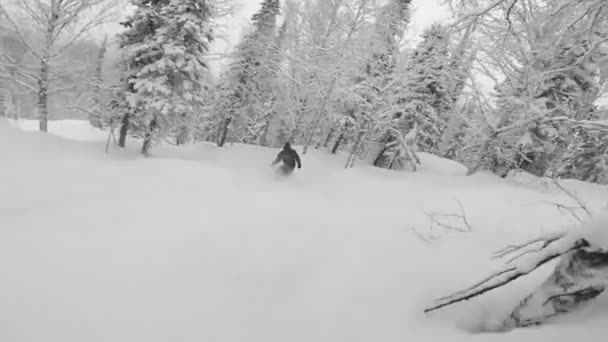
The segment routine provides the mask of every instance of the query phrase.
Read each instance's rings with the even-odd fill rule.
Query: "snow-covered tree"
[[[182,135],[189,124],[188,116],[193,115],[203,101],[204,85],[208,78],[207,64],[204,58],[212,38],[209,24],[210,8],[207,0],[133,0],[137,10],[125,23],[128,29],[122,36],[121,46],[125,51],[128,68],[128,91],[127,99],[133,111],[125,116],[126,122],[141,130],[134,133],[142,135],[144,141],[142,152],[147,155],[153,138],[173,134]]]
[[[574,160],[568,157],[587,134],[580,134],[581,120],[596,120],[597,108],[593,105],[600,95],[603,80],[601,64],[606,55],[607,13],[601,1],[585,0],[578,3],[560,0],[527,4],[521,1],[482,1],[474,3],[456,2],[462,19],[458,22],[473,29],[478,55],[474,67],[487,78],[495,81],[495,97],[481,113],[481,119],[486,122],[476,129],[475,135],[469,139],[479,141],[475,149],[477,158],[470,166],[470,173],[480,168],[486,168],[505,176],[510,169],[521,169],[539,175],[558,175],[557,170],[569,169],[561,163]],[[497,22],[496,18],[507,19]]]
[[[375,139],[370,135],[382,125],[378,121],[382,119],[380,112],[385,111],[391,101],[390,94],[396,92],[394,88],[396,76],[395,72],[400,52],[400,44],[410,18],[411,0],[392,0],[378,9],[374,25],[372,25],[370,34],[363,39],[364,44],[368,45],[371,53],[365,54],[366,58],[362,64],[358,74],[354,78],[354,82],[350,94],[346,93],[342,96],[346,99],[347,105],[342,113],[346,116],[338,121],[339,125],[334,128],[338,132],[336,143],[332,149],[336,150],[345,134],[351,135],[353,142],[347,167],[351,164],[363,148],[363,141]],[[376,160],[384,158],[387,143],[380,138],[381,150]],[[385,128],[380,128],[382,136],[390,135],[395,132],[390,126]],[[351,129],[351,122],[354,122],[356,129]],[[378,166],[383,166],[378,163],[373,163]]]
[[[458,86],[464,76],[454,63],[451,51],[450,35],[446,27],[436,24],[425,31],[420,42],[408,60],[406,69],[397,87],[391,110],[385,112],[382,119],[389,124],[390,130],[385,131],[380,137],[380,142],[384,147],[375,161],[376,166],[386,167],[392,163],[400,145],[394,142],[399,141],[399,136],[412,135],[415,127],[414,146],[417,150],[439,154],[439,147],[449,122],[452,118],[456,100],[460,90]]]
[[[298,71],[296,80],[303,96],[298,96],[298,102],[301,106],[297,111],[298,132],[306,153],[309,146],[320,146],[326,139],[330,123],[336,121],[331,119],[342,106],[345,99],[353,99],[353,81],[361,72],[370,52],[366,43],[373,24],[373,19],[378,10],[376,1],[366,0],[339,0],[322,2],[306,2],[302,9],[301,36],[299,46],[290,52],[289,58]]]
[[[274,105],[274,98],[272,84],[275,79],[279,65],[279,57],[277,43],[277,17],[280,11],[280,0],[266,0],[261,3],[261,8],[252,16],[251,20],[253,27],[252,31],[244,36],[242,40],[236,48],[225,79],[231,92],[227,97],[222,99],[222,104],[217,109],[222,111],[217,113],[221,118],[219,130],[221,133],[218,137],[218,145],[223,146],[231,130],[236,130],[241,142],[259,144],[264,142]]]
[[[560,159],[557,165],[556,175],[561,178],[572,178],[602,184],[608,184],[608,132],[585,129],[585,128],[578,127],[572,130],[571,145],[567,147],[567,151]]]

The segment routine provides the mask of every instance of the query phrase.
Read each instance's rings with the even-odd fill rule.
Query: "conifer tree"
[[[206,0],[134,0],[133,4],[137,6],[135,14],[124,24],[129,28],[123,35],[121,46],[125,49],[129,72],[127,80],[128,94],[127,98],[133,111],[126,116],[127,121],[132,114],[135,129],[144,139],[142,153],[147,154],[154,138],[177,132],[182,135],[188,116],[193,114],[203,100],[203,91],[207,76],[207,65],[204,58],[212,37],[209,23],[210,15],[210,6]]]
[[[382,167],[390,167],[399,156],[403,157],[401,142],[405,141],[404,137],[409,135],[410,140],[418,150],[438,154],[440,142],[449,122],[459,90],[458,85],[463,77],[461,71],[453,62],[450,50],[450,36],[448,30],[443,26],[436,24],[425,31],[423,38],[410,57],[393,102],[394,110],[385,112],[382,121],[387,122],[389,129],[385,130],[380,136],[379,142],[384,146],[375,160],[374,165]]]
[[[222,147],[232,130],[239,141],[257,144],[264,142],[274,102],[272,83],[279,67],[277,40],[277,17],[280,11],[280,0],[266,0],[262,2],[260,10],[253,15],[251,19],[253,27],[252,32],[245,35],[233,54],[233,60],[229,67],[227,78],[230,93],[223,101],[221,108],[222,112],[218,114],[222,117],[218,131],[218,145]]]
[[[348,117],[336,121],[341,123],[336,129],[340,132],[332,150],[336,150],[345,133],[352,132],[354,141],[349,161],[353,161],[362,148],[362,142],[364,137],[372,133],[373,128],[380,129],[380,136],[390,135],[391,128],[385,129],[378,121],[382,119],[378,113],[386,110],[386,105],[390,106],[390,94],[394,92],[395,70],[399,53],[399,44],[410,19],[410,12],[411,0],[392,0],[385,5],[380,10],[369,42],[372,53],[367,60],[360,75],[355,81],[354,91],[358,98],[355,111],[349,110],[345,113]],[[358,129],[352,131],[350,123],[353,119]],[[384,153],[380,152],[376,160],[383,158]],[[380,141],[376,138],[377,142],[384,146],[385,141]],[[374,160],[374,165],[381,166],[378,162]],[[381,150],[386,149],[382,145]]]

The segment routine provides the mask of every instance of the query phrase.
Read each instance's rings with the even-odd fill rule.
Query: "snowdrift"
[[[159,146],[149,159],[138,157],[136,148],[103,154],[106,136],[54,122],[49,125],[56,136],[23,132],[0,120],[0,192],[0,340],[5,341],[285,341],[456,341],[569,341],[582,335],[602,337],[608,308],[605,298],[593,307],[558,324],[500,335],[473,335],[468,333],[499,319],[547,276],[551,266],[531,277],[489,295],[426,317],[422,309],[436,297],[463,287],[498,266],[490,262],[491,253],[507,244],[521,242],[576,221],[544,202],[571,203],[558,189],[529,187],[486,175],[465,177],[459,165],[426,155],[420,173],[392,172],[364,166],[343,170],[344,160],[318,150],[303,156],[303,167],[292,178],[276,181],[269,166],[278,151],[236,144],[222,149],[206,144],[179,147]],[[460,233],[432,226],[428,213],[457,213],[461,202],[473,231]],[[608,197],[606,187],[588,186],[573,189],[593,210],[601,211]]]
[[[69,139],[83,141],[100,141],[107,138],[108,133],[91,126],[88,121],[80,120],[50,120],[48,123],[48,132],[52,135],[63,137]],[[10,119],[6,121],[12,126],[18,128],[21,130],[31,132],[37,132],[39,129],[39,125],[38,120],[14,120]]]

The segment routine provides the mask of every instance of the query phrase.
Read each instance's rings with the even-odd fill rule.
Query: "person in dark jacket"
[[[295,150],[291,148],[291,147],[288,141],[284,146],[282,150],[278,153],[277,158],[272,162],[272,166],[274,166],[281,162],[283,163],[279,169],[284,175],[288,175],[292,173],[297,165],[298,168],[301,168],[301,161],[299,156]]]

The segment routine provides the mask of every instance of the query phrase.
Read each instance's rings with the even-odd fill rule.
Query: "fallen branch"
[[[586,212],[589,217],[593,216],[586,206],[583,202],[582,200],[581,200],[571,192],[562,185],[559,183],[557,179],[553,179],[553,183],[561,190],[565,193],[571,198],[577,202],[582,209]]]
[[[542,203],[550,205],[555,206],[560,213],[567,213],[574,217],[580,224],[584,221],[576,214],[576,210],[584,210],[584,208],[580,206],[567,206],[563,204],[554,202],[546,201],[540,201],[537,203]]]
[[[510,245],[494,253],[493,259],[503,258],[513,253],[521,250],[525,248],[541,242],[543,242],[543,245],[541,249],[546,248],[554,242],[562,238],[566,234],[558,234],[552,237],[545,237],[533,240],[521,245]]]
[[[422,234],[413,228],[411,226],[410,229],[419,239],[428,244],[431,244],[433,240],[436,240],[437,238],[431,235],[427,237],[426,237]]]
[[[425,212],[425,215],[429,218],[430,222],[430,229],[432,233],[434,227],[438,227],[442,228],[447,231],[451,230],[461,232],[471,232],[472,230],[461,202],[457,200],[458,206],[459,204],[460,214],[455,214],[451,213],[447,214],[432,212]],[[446,223],[446,219],[450,219],[450,218],[459,220],[461,225]]]
[[[471,299],[505,285],[523,276],[531,273],[546,263],[570,252],[576,250],[589,246],[589,243],[584,239],[579,239],[561,249],[557,249],[551,252],[546,253],[543,257],[538,260],[529,268],[524,268],[512,266],[492,275],[468,288],[462,291],[457,292],[449,296],[443,297],[438,300],[435,305],[424,310],[425,314],[453,304]],[[527,243],[528,246],[534,243]],[[547,246],[551,244],[550,242]]]

